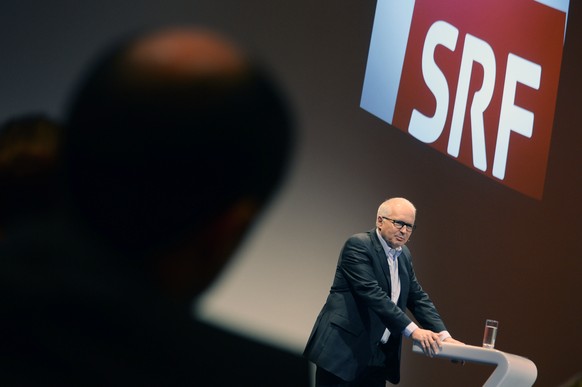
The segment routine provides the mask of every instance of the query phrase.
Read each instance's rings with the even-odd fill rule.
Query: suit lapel
[[[383,286],[390,295],[391,290],[390,271],[384,249],[383,249],[381,244],[376,233],[375,229],[370,232],[375,254],[384,275],[382,277],[383,281],[381,282],[387,286]]]

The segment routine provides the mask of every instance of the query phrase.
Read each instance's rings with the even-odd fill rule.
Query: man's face
[[[392,248],[397,248],[406,244],[412,232],[412,228],[405,226],[402,227],[398,222],[403,222],[409,225],[414,225],[415,219],[415,209],[404,202],[392,204],[386,211],[378,216],[376,224],[381,236]]]

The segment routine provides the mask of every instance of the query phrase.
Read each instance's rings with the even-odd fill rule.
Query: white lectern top
[[[470,362],[495,365],[496,367],[494,371],[483,386],[486,387],[495,387],[499,386],[508,387],[531,387],[537,378],[537,369],[534,363],[530,359],[493,349],[488,349],[478,346],[443,343],[441,351],[434,356],[437,357],[468,361]],[[422,348],[415,343],[413,346],[413,352],[419,353],[423,354]]]

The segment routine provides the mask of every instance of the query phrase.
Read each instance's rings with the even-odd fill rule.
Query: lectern
[[[442,343],[442,349],[434,357],[462,360],[469,362],[494,365],[496,366],[494,371],[483,386],[488,387],[531,387],[537,378],[537,369],[534,363],[530,359],[493,349],[488,349],[476,346]],[[415,343],[413,346],[413,352],[423,354],[422,348]]]

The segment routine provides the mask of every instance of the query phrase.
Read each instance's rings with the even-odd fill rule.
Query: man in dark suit
[[[403,334],[421,345],[426,355],[431,356],[437,352],[442,342],[460,343],[448,333],[433,303],[421,287],[414,273],[410,251],[405,245],[415,227],[416,210],[411,202],[403,198],[391,198],[382,203],[378,209],[375,229],[351,236],[342,249],[330,293],[324,306],[318,317],[303,355],[317,365],[316,386],[355,386],[368,387],[385,386],[385,380],[397,384],[400,379],[400,356]],[[405,314],[407,308],[423,328],[417,325]]]

